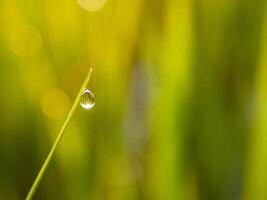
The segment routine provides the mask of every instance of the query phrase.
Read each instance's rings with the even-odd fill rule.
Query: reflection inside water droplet
[[[81,106],[86,109],[91,109],[95,104],[95,96],[90,90],[86,89],[85,89],[81,96],[80,103]]]

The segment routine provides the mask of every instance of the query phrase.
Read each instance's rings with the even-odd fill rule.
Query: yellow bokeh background
[[[267,156],[265,116],[266,112],[267,90],[266,82],[267,78],[267,2],[258,0],[252,1],[234,0],[214,1],[200,0],[67,0],[63,1],[45,0],[0,0],[0,7],[0,177],[0,199],[20,200],[25,198],[65,119],[82,83],[88,72],[89,68],[93,68],[92,78],[87,88],[96,95],[96,104],[90,111],[79,107],[76,111],[68,127],[65,135],[33,199],[97,200],[267,200]]]

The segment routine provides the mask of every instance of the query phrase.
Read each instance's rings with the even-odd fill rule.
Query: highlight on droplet
[[[31,57],[37,54],[37,52],[41,49],[42,43],[42,38],[40,34],[33,26],[27,25],[24,25],[13,28],[9,35],[10,47],[13,52],[18,56],[25,57]]]
[[[85,89],[82,94],[81,96],[80,103],[81,106],[86,109],[91,109],[95,104],[95,96],[90,90],[86,89]]]
[[[89,11],[97,11],[99,10],[105,5],[106,1],[107,0],[77,0],[79,5],[83,8]]]
[[[60,120],[64,118],[68,111],[70,107],[70,101],[64,91],[58,88],[52,88],[47,91],[44,94],[41,100],[41,108],[43,113],[48,117],[54,120]]]

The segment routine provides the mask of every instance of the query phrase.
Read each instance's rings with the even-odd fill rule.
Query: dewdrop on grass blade
[[[86,88],[82,94],[81,96],[80,105],[84,108],[88,110],[92,108],[95,104],[95,96],[91,91]]]
[[[90,80],[91,75],[92,71],[92,68],[91,68],[82,85],[74,102],[71,108],[61,129],[60,130],[58,135],[50,151],[34,181],[26,197],[26,200],[31,200],[33,197],[41,181],[50,162],[53,157],[56,150],[61,140],[70,121],[76,109],[79,105],[81,103],[81,99],[85,99],[87,103],[85,104],[89,104],[87,107],[90,105],[90,108],[94,106],[95,102],[91,100],[95,99],[95,96],[87,89],[86,88]],[[86,93],[86,96],[82,95]]]

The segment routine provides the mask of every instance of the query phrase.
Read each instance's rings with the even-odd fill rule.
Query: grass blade
[[[63,136],[71,118],[74,112],[78,106],[80,102],[81,95],[90,80],[91,75],[92,71],[92,67],[83,83],[79,92],[68,115],[52,147],[47,157],[38,174],[26,198],[26,200],[31,200],[33,197],[46,170],[53,156],[55,151],[59,144]]]

